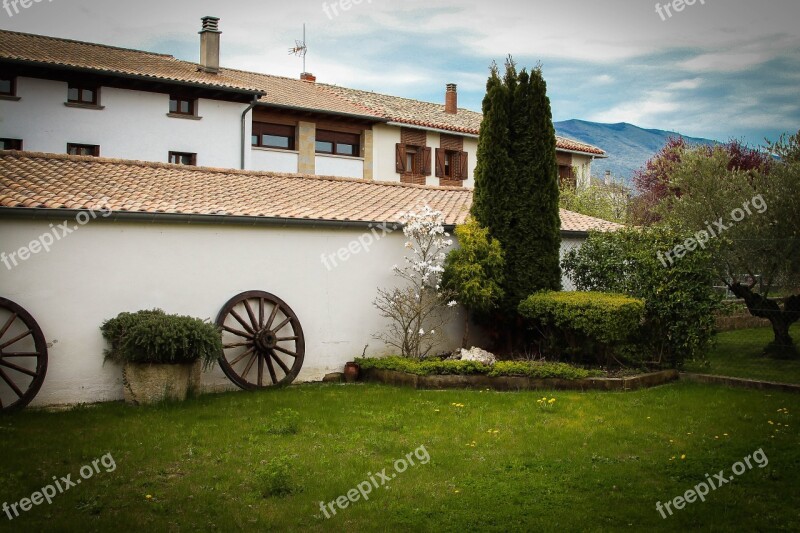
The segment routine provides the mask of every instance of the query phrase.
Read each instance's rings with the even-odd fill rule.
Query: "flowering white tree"
[[[402,267],[393,265],[393,273],[404,281],[399,288],[379,289],[375,304],[382,316],[391,320],[388,330],[374,337],[399,349],[404,357],[424,358],[443,340],[444,327],[451,318],[446,308],[457,305],[452,299],[452,294],[440,287],[447,249],[454,243],[443,227],[444,215],[426,205],[420,212],[410,212],[402,215],[403,232],[407,239],[405,246],[408,251],[404,259],[405,263]]]

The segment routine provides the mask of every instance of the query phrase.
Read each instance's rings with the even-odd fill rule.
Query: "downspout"
[[[246,153],[246,119],[247,115],[257,104],[260,97],[257,95],[255,95],[252,102],[249,105],[243,112],[241,122],[241,169],[245,171]]]

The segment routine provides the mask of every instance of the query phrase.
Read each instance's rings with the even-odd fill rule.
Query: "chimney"
[[[458,105],[457,86],[456,84],[451,83],[447,84],[447,88],[445,98],[445,112],[451,114],[457,114]]]
[[[612,174],[610,170],[606,170],[604,176],[604,184],[607,185],[611,185],[612,179]]]
[[[303,81],[314,83],[316,80],[316,75],[315,77],[312,73],[306,72],[302,72],[299,78]]]
[[[200,64],[203,71],[215,74],[219,72],[220,47],[220,37],[221,33],[218,29],[219,18],[207,16],[202,18],[202,30],[199,32],[200,36]]]

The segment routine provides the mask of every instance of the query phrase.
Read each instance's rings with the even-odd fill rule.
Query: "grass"
[[[691,362],[686,365],[686,371],[726,376],[746,378],[789,383],[800,384],[800,359],[788,360],[767,358],[762,355],[764,348],[774,338],[771,328],[767,327],[726,332],[718,334],[716,347],[710,352],[707,362],[703,363]],[[789,330],[796,342],[800,340],[800,324],[796,324]]]
[[[569,380],[576,380],[603,375],[603,372],[588,370],[564,363],[532,361],[499,361],[490,366],[476,361],[448,360],[432,359],[418,360],[397,356],[376,358],[357,358],[356,361],[362,369],[375,369],[390,370],[425,376],[434,374],[443,375],[487,375],[491,377],[510,376],[517,376],[535,378],[557,378]]]
[[[110,452],[117,469],[98,474],[11,522],[0,518],[1,530],[115,531],[121,528],[162,531],[193,530],[367,531],[682,530],[800,530],[800,424],[793,418],[800,409],[800,396],[685,383],[628,393],[547,392],[548,402],[538,402],[545,393],[499,393],[483,391],[420,391],[376,385],[305,385],[261,392],[208,395],[182,403],[137,409],[114,403],[56,413],[28,411],[0,419],[1,502],[15,502],[51,482],[53,476],[77,476],[81,467]],[[770,462],[765,468],[754,467],[705,498],[663,520],[654,507],[687,490],[761,448]],[[318,504],[335,500],[385,468],[390,475],[395,461],[416,450],[417,464],[355,503],[326,520]]]

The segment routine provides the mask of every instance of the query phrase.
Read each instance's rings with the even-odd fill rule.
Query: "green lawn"
[[[29,411],[0,419],[0,443],[2,447],[0,501],[15,502],[63,475],[77,479],[81,467],[110,452],[117,469],[99,473],[12,521],[0,518],[0,529],[20,531],[58,530],[81,531],[233,531],[472,531],[683,530],[800,530],[800,423],[793,418],[800,409],[800,396],[676,382],[666,387],[627,393],[546,393],[557,400],[548,408],[536,403],[545,393],[503,393],[471,391],[419,391],[375,385],[305,385],[259,393],[233,393],[206,396],[178,405],[140,409],[114,403],[57,413]],[[671,500],[723,469],[727,477],[733,464],[761,448],[770,463],[752,469],[664,520],[656,510],[656,502]],[[346,494],[385,468],[390,477],[394,462],[416,449],[422,459],[382,487],[326,520],[318,505]]]
[[[800,384],[800,360],[784,360],[769,358],[765,358],[762,354],[765,347],[773,338],[772,328],[757,328],[722,333],[718,335],[717,345],[708,356],[708,362],[701,364],[692,362],[686,365],[686,371],[728,376]],[[796,342],[800,342],[800,324],[796,324],[789,330]]]

